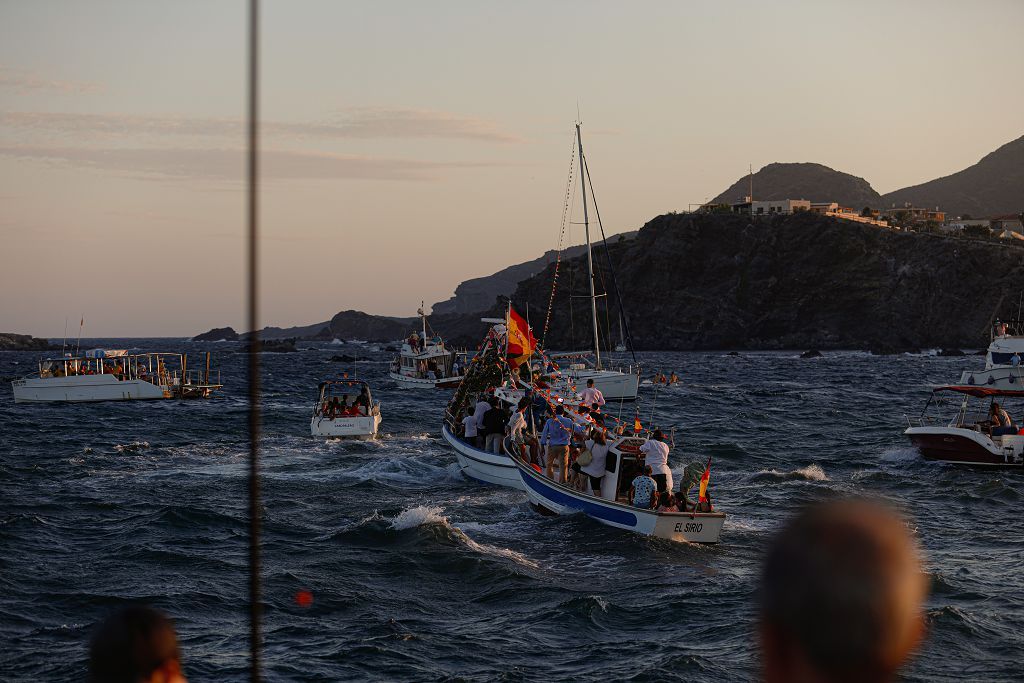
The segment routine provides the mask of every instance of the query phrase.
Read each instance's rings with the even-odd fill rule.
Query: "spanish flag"
[[[706,497],[707,488],[709,483],[710,475],[710,468],[711,458],[710,456],[704,472],[701,477],[699,487],[699,502],[706,502],[707,498]]]
[[[642,432],[642,427],[641,422],[638,416],[635,417],[633,429],[634,433],[638,434]]]
[[[520,364],[528,361],[537,345],[537,341],[525,320],[509,306],[506,320],[507,336],[507,357],[509,364],[512,368],[518,368]]]

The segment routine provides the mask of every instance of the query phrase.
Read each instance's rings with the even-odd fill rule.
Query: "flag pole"
[[[75,355],[77,356],[80,351],[80,343],[82,334],[82,330],[84,326],[84,316],[82,316],[80,322],[80,328],[78,338],[76,345],[76,350]]]

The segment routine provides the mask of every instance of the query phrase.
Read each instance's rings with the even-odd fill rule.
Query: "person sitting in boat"
[[[999,403],[993,402],[990,407],[989,415],[990,429],[990,436],[996,436],[1010,434],[1016,434],[1017,429],[1007,411],[1001,407]]]
[[[588,379],[586,388],[580,393],[583,404],[601,406],[605,405],[605,399],[602,392],[596,388],[593,379]]]
[[[553,468],[557,463],[559,467],[559,482],[564,483],[568,477],[568,453],[570,440],[573,433],[581,430],[565,414],[565,407],[559,404],[555,410],[555,415],[546,422],[542,432],[540,441],[545,463],[546,476],[554,481]]]
[[[673,385],[679,382],[679,378],[675,372],[673,371],[670,376],[668,382],[669,385]]]
[[[657,485],[655,481],[651,476],[652,472],[651,466],[647,465],[644,468],[643,473],[633,479],[630,485],[629,494],[630,503],[635,507],[646,509],[650,509],[656,500],[656,491]]]
[[[371,410],[371,401],[368,387],[363,386],[358,396],[354,399],[353,406],[355,408],[363,415],[369,415]]]
[[[669,491],[660,496],[658,506],[656,511],[660,513],[665,512],[679,512],[680,510],[672,493]]]
[[[643,444],[639,449],[645,460],[645,464],[651,467],[653,471],[653,478],[656,482],[658,493],[670,492],[673,487],[672,472],[668,465],[669,447],[665,440],[664,434],[660,429],[656,429],[652,434],[650,439]]]

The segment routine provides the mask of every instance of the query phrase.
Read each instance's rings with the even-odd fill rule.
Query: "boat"
[[[215,381],[210,368],[210,353],[206,354],[205,369],[189,370],[186,354],[165,352],[129,353],[125,350],[94,349],[80,354],[67,354],[60,358],[47,358],[39,362],[37,373],[12,382],[15,403],[84,402],[207,398],[222,387],[218,371]]]
[[[1024,467],[1024,435],[1018,434],[1016,428],[993,428],[988,420],[988,409],[979,409],[977,402],[972,403],[972,399],[1003,404],[1006,400],[1017,401],[1017,410],[1009,412],[1019,415],[1024,405],[1024,389],[1010,390],[974,385],[951,385],[935,387],[922,413],[916,420],[908,418],[909,427],[905,431],[906,436],[926,460],[965,465],[1004,467]],[[956,414],[950,419],[943,419],[933,411],[942,407],[946,396],[952,396]]]
[[[583,514],[605,525],[641,534],[679,542],[710,544],[719,543],[726,516],[723,512],[662,512],[634,507],[623,497],[618,494],[624,461],[636,457],[639,448],[645,441],[645,437],[625,436],[610,443],[609,459],[615,453],[614,470],[609,470],[602,480],[601,492],[593,492],[587,482],[587,493],[547,478],[537,467],[517,458],[512,459],[520,476],[528,498],[533,506],[541,511],[556,515]]]
[[[442,427],[442,437],[454,450],[461,473],[467,478],[484,483],[519,489],[523,488],[522,482],[510,457],[504,453],[495,454],[479,448],[458,436],[459,427],[468,407],[472,406],[481,393],[491,393],[507,406],[516,406],[529,390],[538,394],[548,403],[579,404],[579,394],[565,390],[566,384],[556,376],[550,386],[531,386],[524,374],[532,381],[528,359],[539,350],[527,324],[509,305],[505,318],[482,318],[490,327],[477,353],[467,364],[467,369],[446,409]],[[510,353],[509,328],[514,331],[525,329],[525,347]]]
[[[341,380],[328,380],[320,383],[318,396],[311,419],[311,432],[313,436],[348,438],[368,440],[376,438],[381,420],[380,403],[373,400],[368,384],[363,380],[346,378]]]
[[[569,354],[576,359],[562,370],[566,378],[583,388],[588,380],[593,380],[595,388],[599,389],[607,401],[636,401],[642,368],[636,363],[623,367],[606,367],[601,355],[600,334],[598,323],[597,303],[598,295],[595,290],[595,276],[588,207],[587,188],[590,183],[589,171],[586,165],[582,142],[581,123],[575,124],[579,164],[579,172],[587,263],[587,277],[589,288],[590,317],[593,346],[586,354]],[[614,273],[609,259],[608,267],[618,305],[618,320],[620,328],[621,346],[632,354],[632,344],[624,317],[622,303],[614,277]],[[607,251],[607,241],[595,203],[595,213],[604,243]],[[552,286],[557,282],[557,270]],[[600,296],[607,298],[607,292]]]
[[[455,388],[461,381],[461,369],[458,362],[460,354],[454,350],[447,348],[440,335],[428,336],[428,326],[422,301],[418,311],[422,324],[422,336],[414,332],[403,342],[398,355],[393,359],[388,376],[403,388]]]
[[[990,332],[990,342],[985,355],[985,366],[983,370],[963,371],[959,384],[985,386],[996,389],[1024,390],[1024,322],[1020,320],[998,321],[993,322]]]

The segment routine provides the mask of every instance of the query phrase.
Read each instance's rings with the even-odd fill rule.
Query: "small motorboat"
[[[1024,435],[1018,434],[1017,427],[994,427],[989,419],[989,408],[981,408],[986,402],[990,405],[997,402],[1012,415],[1020,415],[1024,404],[1024,388],[1016,390],[998,389],[990,386],[953,385],[935,387],[922,413],[916,420],[908,418],[910,425],[904,432],[924,458],[928,460],[967,465],[1009,467],[1024,467]],[[951,419],[937,414],[944,404],[950,404],[943,398],[952,395],[955,399],[950,407],[957,411]],[[1013,410],[1004,407],[1007,401],[1016,402]],[[980,399],[980,405],[970,399]]]
[[[443,339],[438,335],[428,336],[428,326],[422,301],[418,311],[422,324],[422,337],[418,332],[414,332],[404,341],[398,355],[393,359],[388,376],[403,388],[455,388],[462,380],[459,362],[460,354],[455,350],[447,348]]]
[[[376,438],[381,419],[380,403],[373,400],[368,384],[363,380],[345,378],[341,380],[329,380],[320,383],[318,397],[311,420],[311,432],[313,436],[362,439],[366,440]]]
[[[39,361],[37,374],[12,382],[15,403],[84,402],[207,398],[222,387],[219,376],[214,380],[210,367],[210,353],[206,354],[205,369],[189,370],[186,354],[158,352],[130,354],[124,350],[94,349],[79,355],[68,354],[61,358],[50,358]]]
[[[964,371],[961,376],[960,384],[981,386],[997,389],[1024,391],[1024,326],[1024,321],[1012,320],[1008,321],[996,321],[991,328],[989,346],[986,352],[984,369]]]
[[[636,471],[639,448],[647,439],[639,436],[621,436],[609,442],[609,469],[603,478],[600,491],[591,491],[588,481],[585,492],[547,478],[536,465],[527,463],[518,457],[513,459],[530,502],[541,511],[559,515],[582,513],[605,525],[673,541],[711,544],[719,542],[726,515],[721,512],[659,512],[632,506],[620,492],[629,485],[622,473]]]

